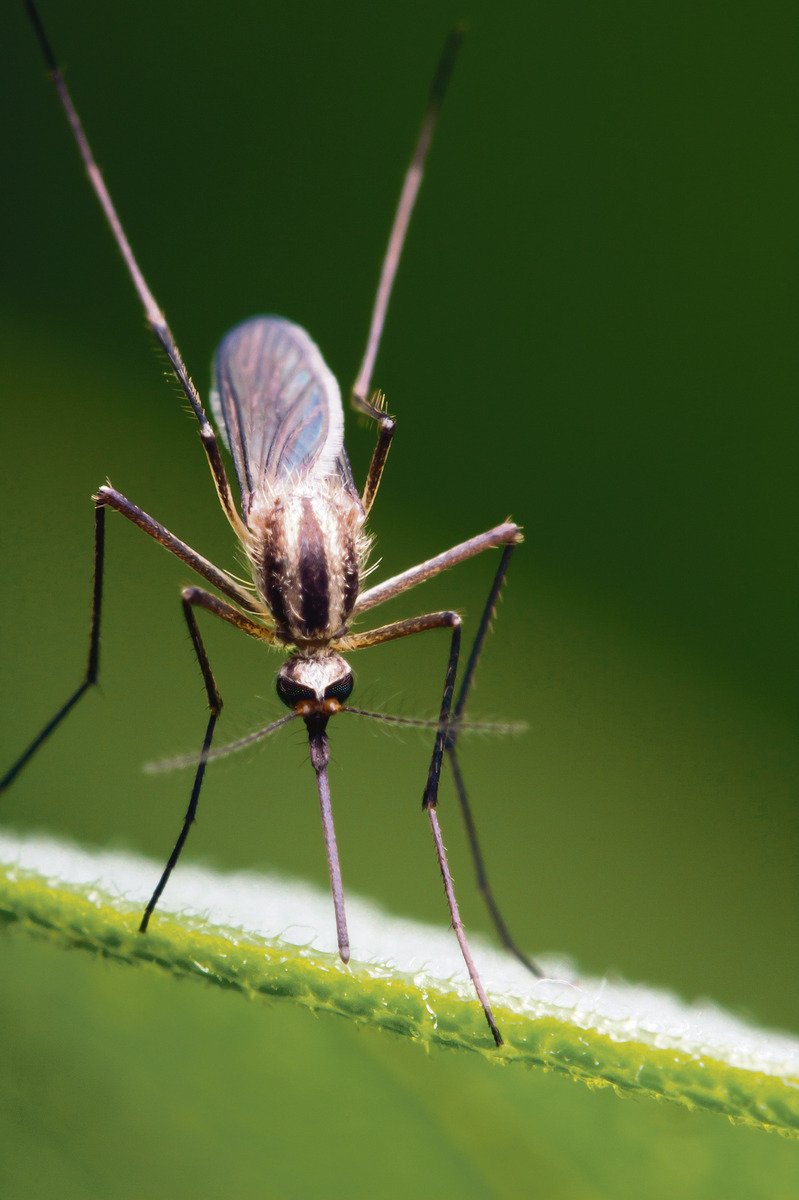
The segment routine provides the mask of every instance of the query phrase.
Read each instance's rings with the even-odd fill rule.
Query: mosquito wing
[[[255,493],[281,481],[337,475],[351,495],[358,496],[343,443],[343,411],[338,383],[309,335],[300,326],[276,316],[256,316],[236,326],[224,338],[215,353],[210,403],[215,422],[233,458],[240,489],[243,516],[246,522]]]

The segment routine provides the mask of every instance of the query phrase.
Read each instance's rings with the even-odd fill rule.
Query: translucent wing
[[[246,522],[254,494],[263,488],[283,480],[336,475],[351,494],[358,496],[343,444],[343,412],[339,387],[315,343],[301,327],[276,316],[257,316],[234,327],[221,342],[214,357],[210,403],[215,422],[233,458],[241,493],[242,511]]]

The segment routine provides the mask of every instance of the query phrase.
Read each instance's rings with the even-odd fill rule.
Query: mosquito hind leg
[[[353,407],[379,424],[378,438],[362,495],[362,503],[367,514],[372,506],[380,481],[395,429],[395,422],[382,408],[383,396],[376,392],[369,401],[374,366],[381,340],[389,303],[411,216],[422,180],[429,150],[440,110],[463,35],[462,28],[455,28],[448,36],[438,62],[414,149],[403,183],[384,256],[373,306],[365,350],[351,394]]]
[[[199,425],[199,432],[222,508],[235,532],[240,536],[244,533],[244,527],[236,507],[215,432],[205,412],[201,399],[185,365],[171,330],[145,279],[132,250],[113,201],[98,166],[34,0],[25,0],[25,6],[32,24],[52,82],[55,88],[73,138],[82,160],[87,177],[125,264],[128,274],[142,305],[148,326],[166,354],[173,373],[192,409]]]
[[[468,698],[483,645],[491,625],[514,547],[510,544],[505,547],[487,599],[468,659],[445,740],[444,748],[450,762],[454,782],[465,825],[473,861],[478,889],[482,895],[500,941],[535,977],[541,978],[544,974],[531,958],[520,948],[511,934],[494,895],[488,876],[474,818],[457,757],[458,726]]]
[[[354,401],[359,408],[370,392],[373,370],[381,339],[387,311],[411,216],[422,180],[432,138],[451,74],[463,37],[463,28],[455,27],[447,38],[436,68],[414,150],[404,179],[381,268],[377,291],[374,300],[365,350],[353,388]]]
[[[384,393],[377,391],[369,401],[353,392],[352,399],[353,406],[378,424],[378,436],[370,464],[361,499],[367,516],[374,502],[380,483],[396,427],[396,421],[385,409]]]

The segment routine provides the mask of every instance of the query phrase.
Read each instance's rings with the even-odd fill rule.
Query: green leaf
[[[593,1086],[610,1086],[621,1092],[668,1099],[685,1106],[720,1113],[738,1122],[799,1137],[799,1040],[758,1030],[707,1004],[686,1006],[667,994],[615,982],[577,979],[561,965],[553,970],[555,977],[535,982],[516,963],[475,939],[475,951],[506,1045],[496,1050],[458,957],[455,939],[441,930],[389,917],[366,901],[349,901],[354,959],[342,965],[331,946],[332,916],[328,897],[304,884],[254,875],[221,875],[206,869],[183,867],[175,876],[146,937],[136,932],[143,902],[160,872],[157,864],[125,854],[92,854],[52,840],[0,838],[0,914],[8,926],[65,947],[77,947],[135,967],[148,964],[176,977],[195,979],[254,998],[281,997],[315,1011],[336,1013],[358,1023],[390,1030],[429,1046],[440,1045],[476,1052],[495,1064],[526,1064],[560,1072]],[[271,927],[265,930],[257,917],[270,913]]]

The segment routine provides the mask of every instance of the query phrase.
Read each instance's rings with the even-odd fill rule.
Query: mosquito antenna
[[[347,705],[340,707],[337,711],[376,720],[387,724],[424,729],[438,729],[440,722],[438,718],[419,718],[362,709],[357,707]],[[501,735],[527,732],[528,726],[526,722],[509,722],[475,721],[458,721],[458,732],[497,734]]]
[[[439,59],[413,155],[405,176],[385,254],[374,304],[365,352],[353,389],[353,398],[357,407],[372,412],[368,400],[373,369],[379,347],[388,306],[410,219],[422,180],[427,156],[453,67],[464,36],[464,28],[458,25],[450,32]]]
[[[268,725],[224,746],[209,751],[200,759],[204,763],[211,762],[237,752],[259,742],[300,715],[295,712],[290,712]],[[151,774],[163,773],[174,770],[198,766],[197,755],[185,755],[146,764],[144,770]]]
[[[329,760],[329,744],[325,730],[326,721],[309,719],[306,723],[308,729],[311,761],[316,774],[327,860],[334,906],[339,953],[343,962],[347,963],[350,958],[350,947],[346,919],[342,878],[333,818],[327,767]]]

